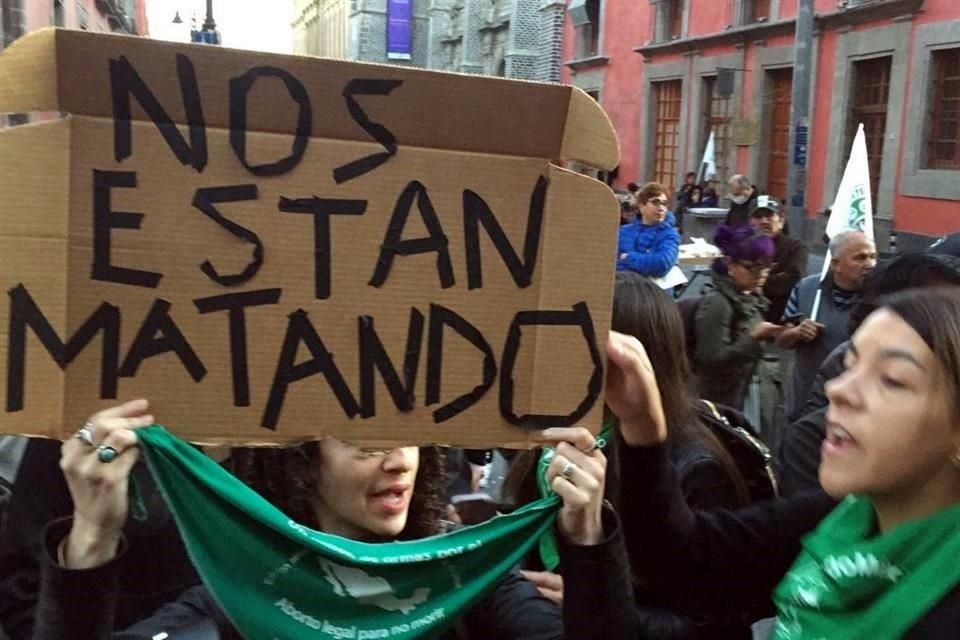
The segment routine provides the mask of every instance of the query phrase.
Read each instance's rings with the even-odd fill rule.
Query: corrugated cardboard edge
[[[0,153],[8,153],[12,142],[19,142],[19,147],[29,143],[31,153],[14,156],[20,170],[9,173],[0,171],[0,192],[10,199],[10,192],[5,187],[8,181],[19,180],[16,186],[22,189],[32,189],[42,194],[42,203],[25,202],[21,218],[30,228],[27,235],[34,234],[39,238],[60,240],[65,247],[64,264],[69,260],[68,205],[71,179],[69,169],[72,141],[72,125],[69,119],[59,119],[0,130]],[[49,421],[40,421],[19,433],[27,436],[59,438],[70,432],[64,421],[66,407],[65,374],[61,371],[56,374],[57,379],[49,381],[51,388],[45,400]],[[65,275],[58,287],[56,299],[62,302],[62,323],[59,315],[47,318],[59,335],[65,335],[69,319],[68,295],[70,279]],[[48,213],[47,220],[55,218],[57,229],[51,234],[41,232],[35,224],[37,217]],[[0,339],[0,366],[7,367],[7,350],[10,346]],[[52,143],[61,148],[61,154],[40,154],[42,149],[48,148]],[[44,269],[49,266],[39,254],[36,259]],[[6,268],[6,264],[0,259],[0,267]],[[0,223],[0,235],[5,227]],[[5,317],[3,331],[7,330]]]
[[[58,59],[84,38],[92,40],[98,35],[48,28],[25,34],[0,54],[0,111],[13,113],[39,111],[73,111],[71,96],[63,94],[71,85],[62,77]],[[619,146],[613,125],[599,104],[581,89],[567,85],[542,84],[552,91],[568,91],[565,125],[558,143],[560,148],[544,149],[542,157],[555,161],[572,160],[605,170],[613,170],[619,163]],[[448,74],[438,70],[402,69],[388,65],[383,68],[394,73],[413,73],[426,80],[445,75],[460,77],[464,74]],[[262,56],[266,59],[301,59],[300,64],[309,64],[306,58],[236,50],[237,55]],[[491,83],[506,82],[534,85],[538,83],[471,75],[471,78]],[[354,64],[361,68],[378,68],[378,65],[351,61],[316,59],[322,63]],[[228,55],[232,52],[202,49],[203,56]],[[151,45],[170,47],[173,43],[150,42]],[[488,153],[489,149],[462,149],[466,152],[478,151]],[[134,39],[130,44],[145,45],[142,40]],[[64,71],[70,66],[70,60],[64,60]],[[90,115],[80,110],[75,115]],[[412,146],[422,146],[413,141]]]
[[[599,103],[578,87],[571,87],[571,93],[561,150],[561,159],[581,162],[594,167],[610,171],[616,168],[620,161],[620,151],[619,144],[613,124]]]
[[[14,113],[40,111],[60,111],[58,84],[56,38],[59,31],[52,29],[45,29],[19,38],[0,55],[0,104],[3,112]]]

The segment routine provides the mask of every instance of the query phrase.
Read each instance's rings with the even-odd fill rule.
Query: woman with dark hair
[[[947,640],[956,638],[960,622],[960,436],[960,291],[953,287],[911,290],[886,300],[858,327],[841,376],[828,382],[827,432],[819,474],[824,491],[815,490],[786,499],[754,505],[737,511],[692,512],[684,503],[663,445],[668,433],[658,386],[642,343],[626,336],[613,336],[607,350],[613,365],[608,379],[606,402],[620,418],[622,482],[632,488],[621,514],[630,552],[648,568],[687,583],[690,590],[730,608],[772,594],[778,612],[773,639],[847,638]]]
[[[723,255],[714,261],[710,282],[704,288],[705,292],[697,307],[694,319],[695,331],[694,369],[698,377],[700,397],[742,410],[747,386],[757,363],[763,355],[762,342],[773,340],[783,327],[763,320],[769,302],[762,296],[762,288],[775,252],[772,240],[749,226],[730,227],[720,225],[713,241]]]
[[[677,475],[685,501],[694,509],[735,508],[749,503],[747,489],[733,459],[700,418],[690,370],[685,356],[684,331],[680,314],[674,301],[650,280],[632,272],[618,272],[615,279],[612,330],[633,336],[650,346],[647,352],[654,371],[666,422],[669,426],[668,448],[670,461]],[[646,575],[642,563],[631,563],[642,636],[664,640],[702,638],[750,638],[750,625],[742,612],[714,607],[709,599],[693,599],[682,586],[654,575]],[[520,453],[512,464],[508,477],[508,491],[520,505],[536,498],[535,470],[538,451]],[[611,462],[608,468],[607,497],[618,510],[624,488],[618,482],[617,440],[607,452]],[[547,592],[555,591],[558,598],[562,597],[562,579],[557,575],[538,571],[526,573]]]
[[[698,409],[703,404],[696,399],[692,375],[685,353],[683,322],[675,302],[652,282],[635,274],[621,272],[616,274],[612,326],[614,331],[635,337],[648,347],[647,354],[654,373],[669,434],[666,444],[670,461],[678,479],[684,500],[691,509],[735,508],[749,504],[749,497],[742,477],[730,455],[702,421]],[[670,640],[751,638],[750,624],[746,610],[717,607],[712,599],[693,597],[685,586],[644,571],[643,562],[632,561],[632,572],[636,581],[636,599],[646,637]],[[623,503],[619,494],[613,502],[620,511]],[[620,493],[633,491],[625,486],[619,486]],[[617,469],[625,462],[620,460]]]
[[[73,499],[73,518],[51,522],[44,533],[47,560],[43,573],[34,640],[173,638],[186,625],[206,624],[210,629],[203,638],[234,638],[244,631],[235,629],[203,585],[194,587],[133,628],[114,635],[114,615],[120,560],[125,554],[149,554],[151,549],[128,549],[122,532],[128,513],[128,481],[139,455],[137,428],[153,424],[146,400],[137,400],[98,413],[64,446],[61,466]],[[580,427],[543,430],[541,437],[558,451],[546,473],[546,480],[562,501],[556,525],[560,554],[573,570],[572,584],[578,593],[575,603],[563,611],[537,593],[536,587],[514,571],[506,574],[457,621],[444,638],[547,639],[601,637],[600,618],[614,627],[602,631],[603,637],[635,638],[630,588],[616,516],[602,506],[606,461],[592,434]],[[438,448],[399,447],[383,450],[366,449],[328,437],[320,441],[285,449],[237,450],[230,465],[239,476],[298,525],[350,540],[372,543],[416,539],[442,533],[444,468]],[[302,637],[316,637],[316,632],[305,626]]]
[[[700,420],[698,407],[701,403],[695,397],[692,374],[685,356],[684,331],[681,316],[674,301],[650,280],[628,272],[617,272],[615,282],[612,327],[614,331],[635,337],[649,347],[648,352],[662,398],[666,421],[670,428],[670,442],[671,460],[676,466],[687,502],[695,508],[710,508],[715,506],[734,507],[748,503],[747,490],[733,460],[714,435]]]
[[[818,486],[818,470],[821,458],[821,446],[826,433],[825,416],[828,403],[825,386],[828,381],[842,374],[846,355],[851,343],[848,339],[836,347],[827,357],[819,368],[801,412],[802,417],[792,423],[785,432],[778,451],[778,459],[781,472],[783,496]],[[866,317],[878,308],[886,296],[914,288],[944,286],[960,287],[960,258],[930,253],[905,253],[881,265],[866,275],[860,297],[850,312],[848,327],[850,336],[854,334]]]

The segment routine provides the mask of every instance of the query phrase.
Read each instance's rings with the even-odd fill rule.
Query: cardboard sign
[[[74,432],[90,414],[119,400],[147,397],[159,422],[193,442],[280,443],[331,435],[362,444],[421,443],[528,446],[530,429],[573,424],[598,427],[602,415],[603,347],[609,325],[618,212],[613,192],[597,181],[560,169],[550,161],[577,160],[609,170],[617,165],[619,152],[613,128],[600,107],[583,92],[567,87],[299,57],[271,55],[76,31],[48,30],[27,34],[0,56],[0,112],[61,111],[67,118],[0,131],[0,432],[64,437]]]

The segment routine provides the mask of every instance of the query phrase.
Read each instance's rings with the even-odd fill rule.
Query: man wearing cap
[[[780,323],[789,296],[794,287],[806,273],[808,254],[808,250],[802,241],[787,236],[784,232],[784,220],[780,204],[774,197],[767,195],[760,195],[750,213],[749,224],[774,241],[775,251],[774,261],[763,288],[763,295],[771,302],[765,317],[766,322]]]

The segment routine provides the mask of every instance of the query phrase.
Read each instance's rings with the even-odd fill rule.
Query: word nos
[[[588,413],[600,395],[603,368],[589,308],[581,301],[569,309],[519,311],[512,317],[499,360],[478,327],[452,309],[433,303],[426,312],[411,307],[402,372],[392,363],[369,315],[357,316],[359,390],[351,390],[305,310],[300,307],[287,315],[287,325],[259,426],[276,431],[288,389],[294,383],[321,373],[346,416],[368,418],[375,415],[374,377],[379,372],[396,407],[406,412],[414,407],[413,390],[426,331],[426,406],[441,404],[443,336],[452,330],[483,354],[482,378],[472,390],[438,407],[432,413],[435,423],[447,421],[478,402],[500,376],[499,408],[510,424],[543,427],[572,425]],[[172,302],[156,297],[123,358],[119,352],[122,309],[105,301],[65,341],[57,334],[23,283],[10,288],[6,412],[23,410],[28,328],[62,371],[100,334],[102,338],[100,399],[116,399],[119,377],[134,377],[146,359],[173,352],[194,382],[202,381],[208,370],[174,316]],[[301,162],[311,137],[312,113],[307,89],[289,71],[262,65],[230,80],[230,144],[239,162],[255,177],[275,177],[289,172]],[[584,398],[568,415],[516,414],[513,398],[513,369],[521,344],[522,328],[534,326],[568,326],[579,331],[594,366]],[[180,162],[202,173],[208,162],[205,124],[195,71],[189,57],[177,53],[177,69],[190,143],[126,57],[109,60],[113,112],[115,161],[122,162],[132,155],[131,99],[137,100]],[[541,175],[531,193],[522,252],[515,250],[491,209],[477,192],[463,190],[464,244],[468,291],[484,287],[479,235],[482,226],[519,288],[530,287],[539,251],[548,183]],[[380,287],[386,282],[396,257],[434,252],[441,289],[456,285],[448,241],[425,186],[414,179],[399,193],[368,286]],[[116,189],[137,189],[137,172],[93,170],[93,257],[90,280],[143,288],[157,288],[165,274],[117,265],[111,251],[113,229],[139,230],[145,214],[112,209],[111,196]],[[280,79],[299,109],[290,155],[269,163],[251,164],[246,156],[247,96],[257,80],[268,77]],[[280,304],[282,288],[269,288],[193,299],[198,314],[224,313],[229,327],[233,405],[242,408],[251,404],[247,351],[246,309]],[[198,268],[215,284],[229,288],[249,283],[263,266],[265,247],[256,232],[226,217],[217,205],[258,199],[257,184],[235,184],[196,189],[191,205],[233,236],[253,246],[252,259],[239,273],[224,273],[207,259]],[[330,218],[336,215],[360,216],[366,212],[367,200],[281,196],[277,205],[279,212],[314,216],[314,297],[321,301],[331,297]],[[357,159],[333,170],[334,183],[341,184],[371,172],[395,156],[399,145],[389,128],[370,119],[356,98],[361,95],[390,95],[403,80],[354,79],[342,91],[348,113],[385,150]],[[415,207],[428,236],[404,240],[404,229]],[[301,344],[310,352],[310,360],[295,362]]]

